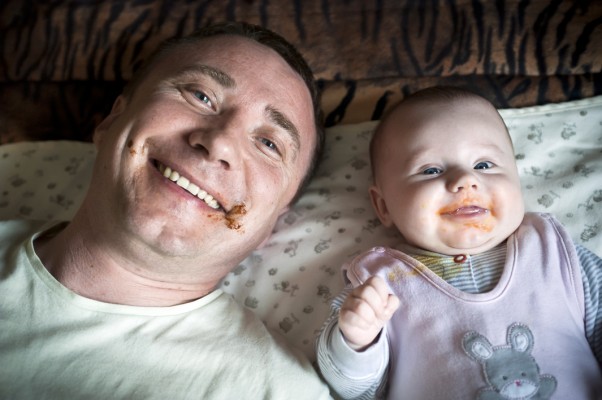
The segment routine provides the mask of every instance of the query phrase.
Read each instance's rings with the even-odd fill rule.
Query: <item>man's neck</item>
[[[140,257],[128,257],[109,244],[101,242],[95,237],[86,236],[81,232],[91,232],[70,224],[60,231],[50,235],[42,235],[33,242],[36,253],[49,272],[64,286],[81,296],[102,302],[135,306],[152,307],[171,306],[197,300],[215,289],[217,282],[211,282],[207,284],[175,282],[168,277],[150,276],[151,269],[148,264],[165,265],[176,260],[153,260],[147,253]],[[187,282],[195,282],[192,278]]]

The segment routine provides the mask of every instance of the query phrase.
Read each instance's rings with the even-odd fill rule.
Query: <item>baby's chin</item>
[[[450,243],[441,243],[438,250],[430,250],[441,254],[452,255],[452,256],[462,254],[475,255],[487,252],[505,241],[507,237],[503,237],[499,238],[491,238],[481,241],[473,241],[469,243],[465,243],[458,241],[454,241]]]
[[[474,255],[486,252],[505,242],[515,229],[511,224],[503,224],[499,223],[494,225],[487,231],[476,228],[466,229],[447,234],[437,236],[432,240],[430,245],[425,240],[423,245],[432,247],[434,251],[443,254],[451,255],[466,254]]]
[[[493,236],[489,235],[483,236],[474,236],[461,238],[457,236],[453,237],[435,239],[431,237],[430,240],[409,241],[406,239],[403,240],[407,245],[443,255],[453,256],[462,254],[467,255],[474,255],[483,253],[494,248],[506,240],[507,236]]]

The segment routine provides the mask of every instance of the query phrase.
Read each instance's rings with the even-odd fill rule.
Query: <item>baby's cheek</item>
[[[436,220],[439,217],[433,213],[425,212],[421,210],[422,212],[410,215],[409,218],[412,218],[414,221],[414,229],[420,232],[424,232],[426,233],[430,231],[435,227],[439,226]]]

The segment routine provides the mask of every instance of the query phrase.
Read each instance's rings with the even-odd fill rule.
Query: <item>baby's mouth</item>
[[[217,210],[224,210],[223,208],[215,198],[197,185],[191,182],[189,178],[182,176],[179,172],[174,170],[169,167],[164,165],[156,160],[155,165],[164,177],[170,180],[194,196],[205,202],[210,207]]]
[[[489,210],[475,205],[470,205],[472,206],[467,206],[455,207],[444,210],[441,211],[441,214],[455,216],[475,216],[489,213]]]

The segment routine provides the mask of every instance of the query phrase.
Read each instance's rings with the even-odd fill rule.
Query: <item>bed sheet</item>
[[[328,127],[324,158],[313,181],[306,192],[290,210],[280,218],[269,242],[246,259],[223,279],[221,287],[243,305],[256,313],[270,329],[281,334],[293,345],[301,349],[311,360],[315,359],[313,348],[315,336],[330,311],[330,302],[342,289],[341,264],[359,252],[377,245],[392,245],[400,239],[396,233],[381,226],[371,208],[367,190],[371,180],[367,147],[377,121]],[[524,108],[499,110],[512,135],[527,210],[553,213],[565,224],[575,241],[602,256],[602,96],[582,100]],[[3,184],[0,199],[0,219],[20,218],[49,220],[70,219],[85,194],[95,155],[94,146],[89,143],[70,141],[48,141],[44,142],[24,142],[0,146],[0,180]]]

